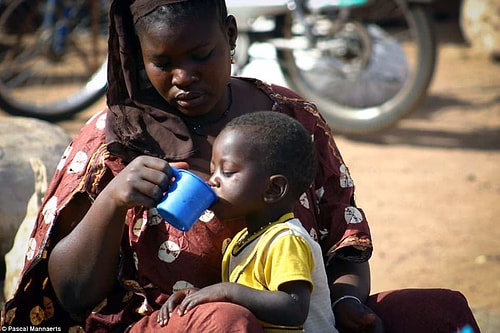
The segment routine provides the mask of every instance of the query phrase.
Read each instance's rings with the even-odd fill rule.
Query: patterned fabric
[[[2,312],[2,325],[57,326],[68,332],[108,332],[113,329],[122,329],[158,308],[174,290],[190,286],[203,287],[220,281],[222,253],[229,240],[244,227],[243,223],[222,224],[211,212],[203,215],[190,231],[184,232],[177,230],[161,219],[156,210],[139,207],[129,210],[126,218],[119,277],[114,292],[89,313],[81,314],[69,314],[59,306],[51,286],[47,271],[47,259],[52,247],[51,240],[51,231],[62,209],[79,193],[85,193],[91,198],[96,198],[109,181],[125,166],[123,161],[107,150],[105,135],[107,109],[94,116],[74,139],[63,155],[40,210],[30,241],[22,277],[14,298],[7,302]],[[273,111],[285,113],[299,120],[314,137],[319,160],[319,168],[313,187],[299,199],[294,212],[311,236],[320,243],[325,258],[339,257],[358,262],[367,261],[371,254],[372,248],[369,229],[363,212],[353,204],[354,185],[327,125],[313,104],[303,100],[286,88],[268,85],[255,79],[244,79],[253,83],[273,101]]]

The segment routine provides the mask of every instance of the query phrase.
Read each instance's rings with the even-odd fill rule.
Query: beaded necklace
[[[261,236],[264,232],[272,226],[276,224],[282,223],[294,217],[294,213],[287,213],[279,219],[275,221],[268,222],[268,223],[261,226],[250,234],[247,230],[247,234],[239,239],[235,245],[232,250],[232,255],[235,256],[239,254],[244,248],[250,244],[256,239]]]
[[[185,118],[186,117],[182,117],[186,124],[192,129],[195,134],[199,136],[206,137],[206,135],[203,129],[203,126],[210,125],[218,122],[224,118],[225,117],[226,117],[229,112],[232,105],[233,100],[232,95],[232,88],[230,83],[229,82],[227,86],[228,88],[228,105],[224,112],[221,114],[216,118],[209,121],[201,122],[194,122]]]

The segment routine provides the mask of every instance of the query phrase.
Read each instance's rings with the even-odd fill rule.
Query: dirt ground
[[[465,45],[456,32],[456,25],[447,23],[438,26],[440,46],[437,70],[427,99],[417,112],[393,129],[368,138],[358,139],[339,137],[338,142],[357,186],[357,202],[365,211],[370,221],[375,249],[371,262],[373,278],[372,292],[398,288],[439,287],[455,289],[464,293],[474,311],[483,332],[500,332],[500,227],[496,225],[500,209],[500,62],[494,62],[476,53]]]
[[[361,138],[337,136],[338,143],[357,187],[357,203],[365,210],[370,222],[375,248],[371,262],[372,270],[372,292],[402,288],[449,288],[461,291],[467,298],[484,333],[500,332],[500,226],[496,226],[500,212],[500,62],[495,62],[471,50],[461,39],[456,22],[444,22],[437,26],[440,44],[437,70],[427,99],[413,115],[402,121],[394,128],[379,134]],[[87,118],[104,104],[103,99],[87,111],[79,114],[73,119],[59,123],[73,135]]]

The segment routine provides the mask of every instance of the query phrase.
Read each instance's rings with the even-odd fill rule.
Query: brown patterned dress
[[[6,303],[2,316],[3,325],[21,326],[25,325],[61,327],[62,331],[79,332],[120,330],[157,310],[167,297],[175,290],[189,286],[201,287],[221,281],[221,269],[222,249],[231,237],[242,228],[243,224],[223,224],[208,210],[189,232],[181,232],[163,221],[156,210],[139,207],[129,210],[124,226],[126,230],[122,242],[120,271],[114,292],[89,313],[81,314],[70,314],[63,310],[55,297],[47,271],[47,258],[54,245],[51,241],[51,231],[57,220],[59,212],[73,199],[76,193],[85,193],[94,199],[106,185],[125,165],[123,159],[108,152],[106,141],[107,109],[91,118],[69,146],[63,156],[48,190],[30,239],[23,275],[14,297]],[[254,84],[272,100],[274,111],[288,114],[301,122],[313,135],[319,161],[318,173],[313,186],[302,196],[295,209],[295,213],[309,232],[321,245],[326,259],[341,255],[347,260],[359,262],[368,260],[373,250],[369,230],[363,211],[354,205],[354,184],[338,150],[329,128],[313,104],[302,99],[286,88],[268,85],[255,79],[244,79]],[[151,321],[156,321],[156,317],[151,315]]]

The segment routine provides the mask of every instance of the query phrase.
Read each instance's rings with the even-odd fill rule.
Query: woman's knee
[[[158,324],[156,319],[158,311],[136,323],[129,332],[180,332],[227,333],[240,332],[259,333],[263,332],[262,328],[257,319],[248,309],[239,305],[223,302],[213,302],[199,305],[185,314],[181,316],[174,312],[167,325],[162,327]]]
[[[388,291],[373,295],[367,300],[367,305],[382,319],[386,332],[455,332],[459,329],[469,325],[475,332],[479,332],[479,328],[466,299],[464,295],[458,291],[446,289],[403,289],[401,290]]]

